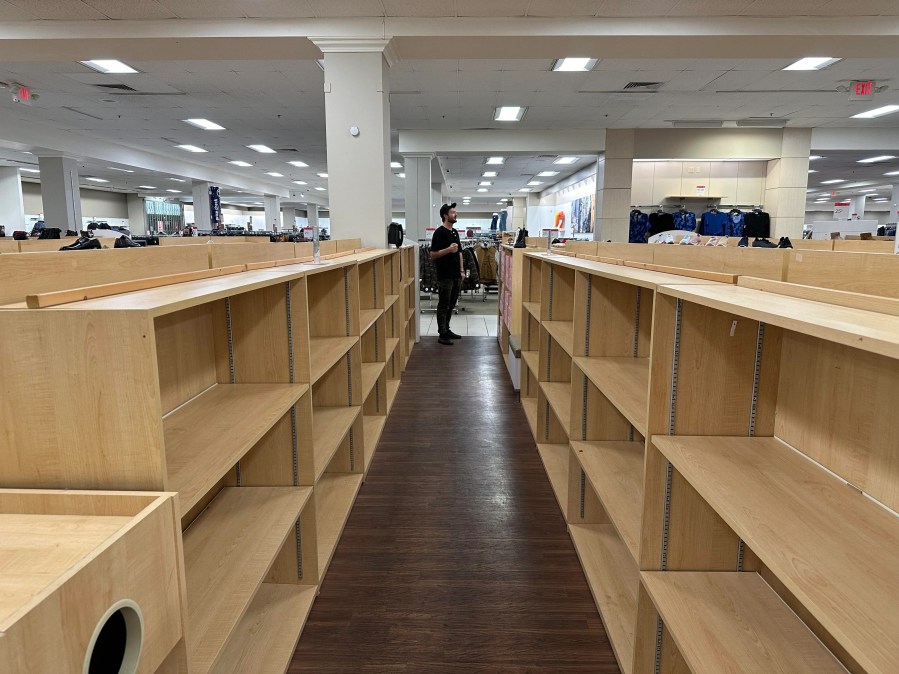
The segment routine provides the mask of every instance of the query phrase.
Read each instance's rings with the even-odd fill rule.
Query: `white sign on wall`
[[[834,207],[833,220],[849,220],[851,216],[852,206],[852,202],[848,201],[843,201],[839,202],[835,202]]]

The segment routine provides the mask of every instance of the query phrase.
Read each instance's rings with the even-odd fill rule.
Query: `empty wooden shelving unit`
[[[406,251],[373,251],[340,257],[320,265],[293,264],[35,310],[0,311],[0,324],[12,340],[0,350],[5,385],[19,402],[0,411],[0,426],[11,443],[4,451],[3,487],[177,491],[186,581],[187,658],[191,672],[278,672],[286,669],[372,457],[389,408],[389,382],[398,387],[401,368],[386,369],[392,356],[387,335],[405,328],[390,324],[385,309],[398,283],[388,280],[390,262]],[[57,411],[43,424],[22,423],[24,407],[36,405]]]

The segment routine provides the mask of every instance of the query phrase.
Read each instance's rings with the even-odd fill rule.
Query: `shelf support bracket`
[[[759,322],[757,332],[754,371],[749,423],[749,437],[755,437],[755,431],[760,381],[760,370],[762,361],[765,330],[766,323]]]

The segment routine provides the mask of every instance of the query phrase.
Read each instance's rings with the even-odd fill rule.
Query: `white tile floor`
[[[451,330],[462,336],[471,336],[496,337],[498,323],[496,315],[467,315],[463,314],[454,315],[450,322]],[[420,327],[422,337],[438,335],[436,317],[433,313],[420,314]]]

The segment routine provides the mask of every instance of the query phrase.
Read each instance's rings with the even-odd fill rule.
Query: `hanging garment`
[[[393,222],[388,226],[388,245],[394,245],[398,248],[401,246],[404,238],[403,228],[399,223]]]
[[[630,215],[629,234],[629,243],[646,243],[649,235],[650,224],[648,215],[638,210],[633,210]]]
[[[480,281],[479,268],[473,247],[467,247],[462,250],[463,265],[466,275],[462,280],[461,291],[473,291],[480,288]]]
[[[652,236],[656,234],[674,229],[674,218],[672,214],[659,211],[649,215],[649,220],[650,226],[649,231],[649,235]]]
[[[420,250],[419,270],[420,276],[420,287],[423,292],[432,293],[436,293],[438,289],[437,278],[437,272],[435,262],[430,256],[431,249],[429,245],[421,245]]]
[[[506,231],[507,225],[507,221],[508,211],[502,211],[499,216],[499,230],[502,232]]]
[[[483,284],[488,285],[496,284],[498,274],[496,258],[496,249],[493,245],[485,247],[483,246],[476,246],[475,253],[479,266],[480,277]]]
[[[496,231],[497,230],[498,222],[499,217],[497,213],[492,216],[490,227],[491,232],[492,231]]]
[[[743,234],[749,237],[766,238],[770,237],[770,218],[769,214],[758,209],[752,211],[744,214],[744,229]]]
[[[745,221],[745,214],[738,209],[732,209],[728,214],[727,235],[740,238],[743,236]]]
[[[672,215],[674,222],[674,229],[691,232],[696,230],[696,215],[692,212],[686,211],[682,209],[673,213]]]
[[[729,219],[727,214],[714,209],[703,213],[701,217],[700,228],[700,234],[707,236],[724,236],[726,233]]]

